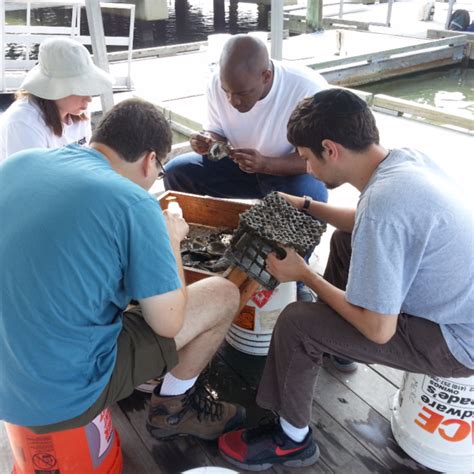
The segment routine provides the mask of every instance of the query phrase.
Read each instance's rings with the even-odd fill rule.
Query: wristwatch
[[[304,202],[302,207],[301,210],[306,213],[308,212],[310,205],[312,201],[312,198],[309,196],[305,195],[304,198]]]

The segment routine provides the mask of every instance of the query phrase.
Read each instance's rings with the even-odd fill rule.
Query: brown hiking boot
[[[192,435],[205,440],[216,440],[221,434],[239,427],[245,417],[245,409],[239,405],[219,401],[213,398],[203,387],[199,386],[190,388],[184,395],[172,396],[162,396],[158,395],[160,387],[155,390],[151,397],[150,411],[146,427],[154,438],[163,439],[179,436]]]

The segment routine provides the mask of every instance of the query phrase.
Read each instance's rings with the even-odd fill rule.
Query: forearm
[[[344,291],[339,289],[311,270],[308,266],[302,280],[305,284],[317,293],[318,297],[327,304],[337,313],[371,341],[380,344],[386,343],[394,333],[392,321],[387,318],[393,317],[390,315],[381,315],[352,304],[346,300]]]
[[[287,176],[294,175],[303,174],[307,173],[306,163],[303,159],[295,152],[289,155],[281,156],[277,157],[265,156],[265,168],[264,173],[266,174],[278,176]]]
[[[352,233],[354,227],[355,217],[355,209],[339,207],[317,201],[312,200],[308,209],[307,213],[318,219],[326,222],[336,228],[345,232]],[[296,208],[300,210],[303,209],[305,198],[303,197],[292,197],[291,201]]]
[[[171,241],[171,245],[173,253],[175,257],[179,276],[182,284],[182,290],[185,297],[187,297],[186,284],[183,265],[182,263],[181,250],[181,243],[174,239],[172,240]]]

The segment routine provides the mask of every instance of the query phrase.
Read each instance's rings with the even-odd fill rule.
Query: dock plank
[[[135,430],[127,418],[118,405],[114,405],[111,409],[113,421],[115,427],[119,433],[124,461],[124,465],[122,474],[132,474],[152,472],[159,474],[165,474],[165,471],[161,470],[155,461],[150,452],[145,446]]]
[[[370,367],[376,372],[396,387],[399,388],[401,384],[404,372],[404,371],[385,366],[377,364],[371,364]]]
[[[392,472],[431,472],[410,458],[404,452],[399,446],[393,437],[389,421],[375,410],[367,403],[327,371],[322,370],[319,379],[315,392],[314,409],[317,410],[318,404],[324,407],[324,410],[346,430],[359,440],[376,458]]]
[[[318,464],[322,461],[333,469],[337,473],[348,473],[367,474],[371,473],[386,474],[390,472],[388,468],[378,459],[355,437],[341,426],[320,404],[316,403],[313,410],[312,421],[311,425],[313,430],[315,439],[319,446],[321,454]]]
[[[344,373],[336,369],[329,363],[326,370],[341,383],[390,422],[392,401],[397,389],[395,386],[382,377],[369,366],[364,364],[358,364],[358,370],[353,373]]]

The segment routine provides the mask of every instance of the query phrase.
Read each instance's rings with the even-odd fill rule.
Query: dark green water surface
[[[384,94],[399,98],[413,101],[422,104],[434,106],[442,110],[470,115],[474,115],[474,69],[472,65],[468,68],[454,67],[446,68],[410,75],[402,78],[398,78],[362,86],[358,89],[377,94]]]

